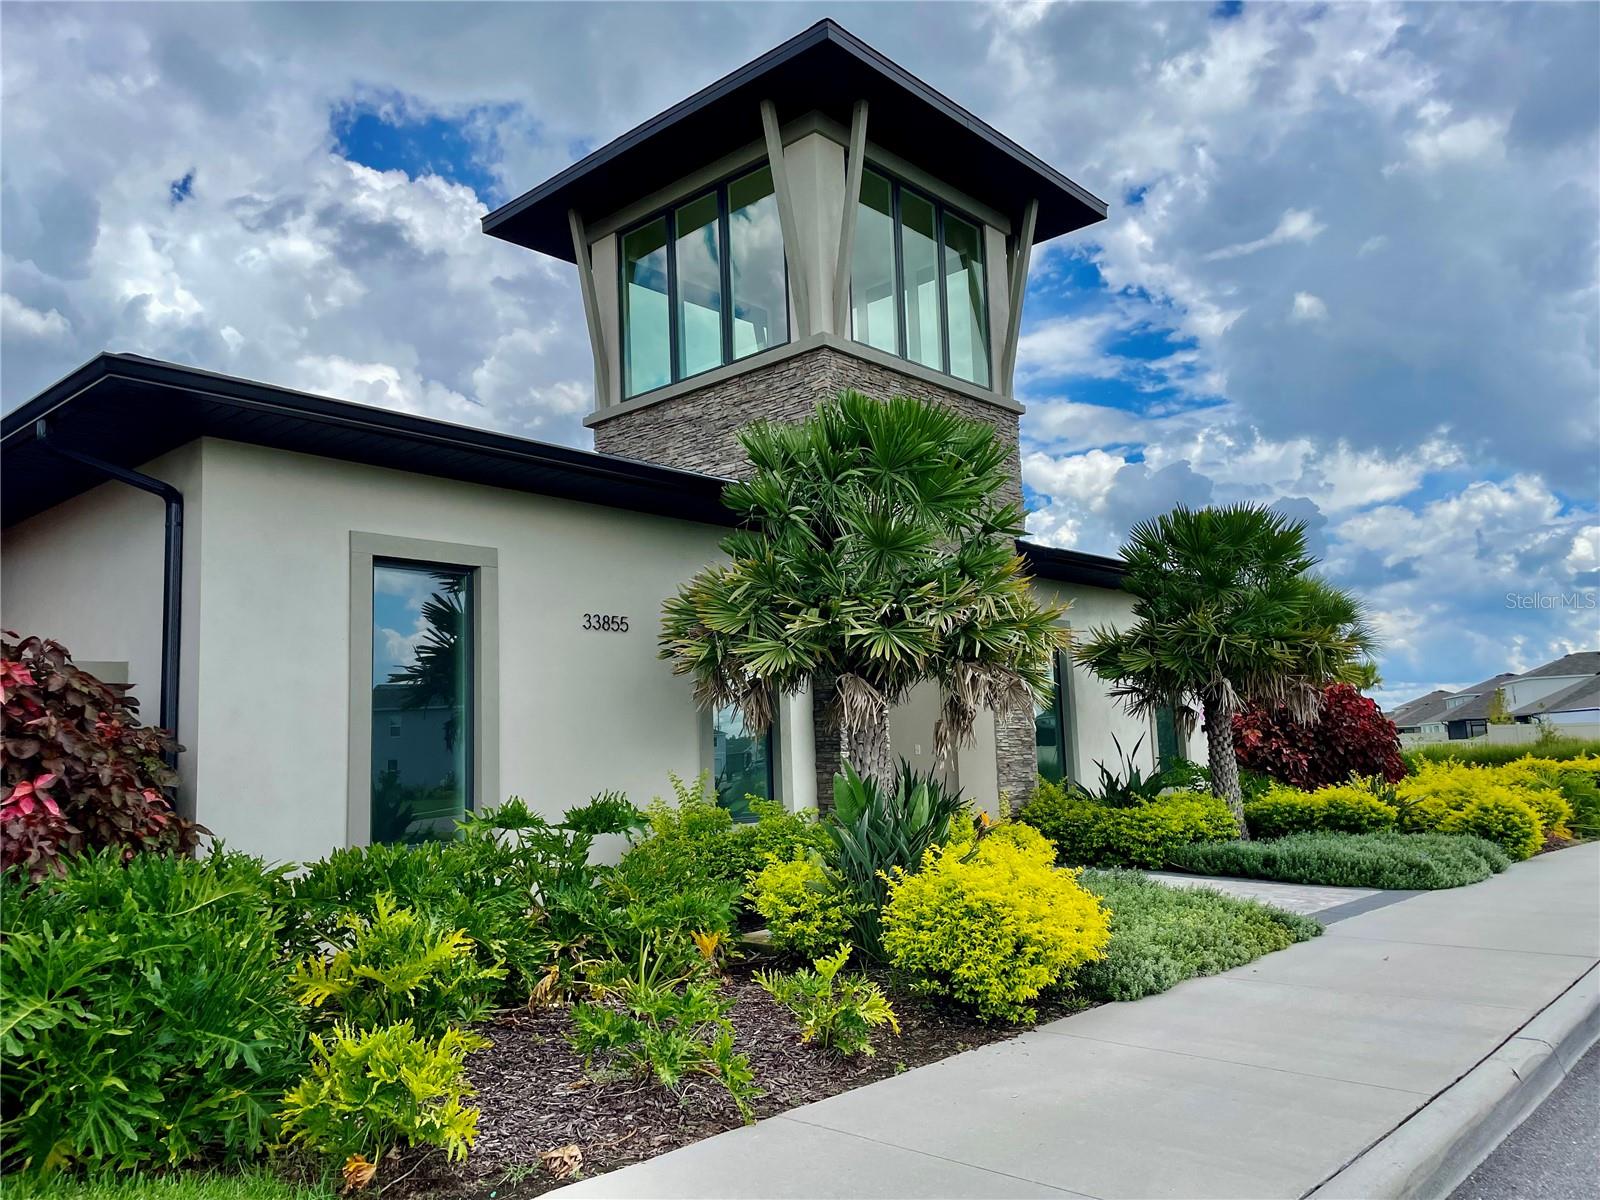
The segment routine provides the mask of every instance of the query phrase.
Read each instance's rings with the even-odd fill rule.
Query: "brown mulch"
[[[715,1081],[694,1081],[681,1099],[650,1080],[594,1078],[567,1042],[568,1019],[565,1009],[509,1012],[481,1029],[494,1046],[473,1056],[468,1065],[481,1111],[476,1145],[466,1165],[454,1168],[434,1159],[423,1163],[388,1195],[522,1200],[566,1183],[540,1165],[546,1153],[575,1143],[582,1155],[582,1176],[595,1175],[675,1149],[742,1124],[737,1110]],[[1028,1026],[982,1024],[954,1006],[890,991],[901,1033],[880,1029],[874,1037],[875,1056],[846,1060],[800,1043],[795,1019],[756,984],[746,970],[735,966],[724,984],[735,1000],[730,1014],[738,1049],[748,1056],[762,1095],[754,1104],[760,1119],[980,1046],[1017,1035]],[[1040,1006],[1041,1021],[1084,1007],[1078,1002],[1070,1006]]]

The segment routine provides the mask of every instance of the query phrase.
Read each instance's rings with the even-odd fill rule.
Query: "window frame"
[[[867,156],[863,161],[863,177],[868,170],[890,184],[894,271],[893,298],[896,326],[896,346],[894,356],[914,366],[941,374],[968,386],[992,390],[994,375],[990,322],[991,297],[989,293],[987,237],[988,223],[929,189],[911,183]],[[935,216],[936,293],[939,315],[940,366],[931,366],[910,358],[906,315],[903,309],[905,292],[901,196],[904,189],[931,206]],[[972,226],[978,233],[977,244],[980,256],[976,269],[983,286],[982,342],[989,383],[980,383],[957,376],[950,369],[950,340],[945,221],[947,213]],[[853,263],[840,265],[851,271],[848,338],[853,344],[876,348],[856,337]],[[852,202],[861,204],[859,193]]]
[[[766,732],[767,753],[768,799],[787,805],[783,794],[781,754],[783,739],[780,735],[781,714],[775,712]],[[728,808],[716,792],[716,761],[715,748],[717,721],[717,709],[705,710],[705,719],[702,726],[702,755],[703,769],[709,774],[713,798],[719,807]],[[735,823],[751,823],[757,818],[742,819],[735,814]]]
[[[472,812],[498,806],[499,739],[498,550],[491,548],[351,530],[349,558],[349,607],[350,627],[347,756],[346,844],[361,847],[371,843],[372,759],[375,729],[372,704],[373,668],[374,567],[386,562],[419,567],[440,567],[473,573],[471,590],[473,643],[469,649],[472,677],[472,769],[469,793]]]
[[[1055,654],[1053,671],[1055,682],[1052,699],[1057,729],[1057,752],[1060,758],[1062,786],[1078,779],[1074,728],[1067,723],[1075,715],[1076,707],[1074,700],[1070,658],[1066,652],[1058,650]],[[1035,737],[1035,774],[1039,776],[1037,731]]]
[[[620,228],[614,234],[617,263],[618,364],[620,401],[625,404],[740,362],[749,361],[794,342],[794,322],[787,244],[783,244],[785,339],[739,358],[734,357],[730,192],[730,185],[764,169],[771,171],[771,165],[763,158],[679,196]],[[682,374],[677,269],[677,211],[709,193],[714,192],[717,203],[719,279],[722,301],[720,314],[722,362],[689,375]],[[629,394],[625,356],[627,352],[627,261],[624,249],[627,236],[659,220],[665,223],[669,364],[669,380],[654,388]],[[777,203],[776,179],[771,197]]]

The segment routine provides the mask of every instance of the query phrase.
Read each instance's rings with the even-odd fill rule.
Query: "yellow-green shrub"
[[[817,859],[803,855],[790,860],[771,862],[756,874],[747,895],[766,923],[772,946],[813,959],[824,956],[850,938],[850,900]]]
[[[1102,957],[1110,938],[1109,915],[1097,898],[1078,884],[1078,872],[1054,868],[1052,847],[1034,831],[1018,828],[984,838],[976,847],[956,846],[930,848],[918,873],[894,872],[882,918],[884,947],[892,963],[908,973],[916,990],[949,996],[972,1006],[985,1019],[1028,1020],[1035,1014],[1032,1003],[1046,987],[1067,985],[1075,968]]]
[[[1298,832],[1332,832],[1363,833],[1388,829],[1396,823],[1397,809],[1381,800],[1364,784],[1353,783],[1323,788],[1310,792],[1280,785],[1271,786],[1262,796],[1245,804],[1246,821],[1253,837],[1274,838]]]
[[[1514,858],[1525,859],[1541,848],[1547,831],[1563,832],[1571,816],[1571,807],[1557,791],[1524,781],[1540,777],[1513,763],[1501,768],[1474,767],[1454,762],[1424,763],[1396,788],[1401,807],[1399,826],[1409,832],[1473,833],[1496,842]]]
[[[1475,835],[1496,843],[1515,859],[1525,859],[1537,852],[1543,843],[1543,832],[1539,816],[1532,807],[1520,799],[1509,796],[1485,796],[1472,801],[1463,809],[1446,813],[1437,826],[1438,832]]]
[[[1194,842],[1227,840],[1238,835],[1235,823],[1224,801],[1203,793],[1170,793],[1144,804],[1125,807],[1108,806],[1056,784],[1042,781],[1025,807],[1017,815],[1017,820],[1037,829],[1056,846],[1058,861],[1065,865],[1159,868],[1166,865],[1171,850]]]

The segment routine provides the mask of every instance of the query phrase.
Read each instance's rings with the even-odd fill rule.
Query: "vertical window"
[[[624,395],[630,398],[788,341],[787,279],[781,229],[770,168],[763,167],[711,190],[622,235]]]
[[[899,354],[896,313],[895,237],[891,181],[870,171],[863,170],[852,263],[851,293],[852,299],[852,327],[855,340],[893,354]]]
[[[728,194],[733,356],[734,360],[789,341],[786,268],[780,221],[770,167],[765,167],[728,184]]]
[[[772,799],[775,794],[773,774],[773,739],[771,727],[763,736],[750,731],[739,709],[729,706],[716,709],[713,719],[713,784],[719,803],[730,811],[736,820],[747,821],[756,819],[748,804],[749,797]]]
[[[622,239],[623,286],[623,366],[626,394],[630,396],[666,385],[672,379],[668,284],[667,222],[664,216],[628,234]]]
[[[1069,729],[1070,701],[1066,658],[1058,653],[1055,660],[1054,688],[1047,702],[1036,707],[1036,761],[1038,774],[1052,783],[1062,783],[1072,778]]]
[[[474,572],[468,569],[375,559],[372,576],[372,761],[370,838],[374,842],[414,842],[453,836],[456,821],[473,808],[474,686]],[[397,728],[400,747],[377,731]]]
[[[851,335],[857,341],[983,387],[990,385],[982,227],[953,213],[933,201],[873,171],[863,169],[851,274]]]
[[[939,288],[939,257],[936,213],[933,204],[908,190],[901,189],[900,208],[902,255],[902,319],[906,334],[905,358],[937,370],[943,369]]]
[[[988,357],[986,296],[980,228],[950,213],[944,213],[944,277],[949,337],[949,374],[987,388],[990,378]]]
[[[677,209],[674,213],[676,272],[678,361],[680,377],[692,376],[722,364],[722,258],[717,193],[711,192]]]
[[[1154,717],[1156,740],[1156,761],[1158,769],[1169,769],[1185,756],[1184,742],[1177,721],[1175,708],[1165,705],[1156,710]]]

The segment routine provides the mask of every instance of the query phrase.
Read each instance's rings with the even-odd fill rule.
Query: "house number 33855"
[[[616,632],[627,632],[629,627],[627,616],[621,615],[590,613],[584,613],[582,617],[582,628],[587,631]]]

